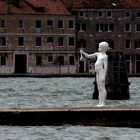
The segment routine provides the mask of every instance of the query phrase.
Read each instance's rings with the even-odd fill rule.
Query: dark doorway
[[[79,71],[80,73],[84,73],[84,61],[79,61]]]
[[[16,54],[15,57],[15,73],[26,73],[27,71],[27,55],[25,54]]]
[[[64,56],[60,56],[58,57],[59,65],[64,65]]]

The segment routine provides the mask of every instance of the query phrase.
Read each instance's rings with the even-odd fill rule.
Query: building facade
[[[82,47],[88,54],[97,51],[99,42],[106,41],[109,43],[111,49],[115,51],[122,51],[126,57],[128,70],[129,74],[135,74],[140,73],[140,9],[140,2],[135,0],[124,1],[118,0],[115,1],[111,0],[101,0],[97,1],[89,0],[88,1],[84,0],[79,1],[73,0],[25,0],[0,0],[0,74],[24,73],[39,74],[68,74],[80,72],[81,73],[89,73],[94,72],[93,69],[95,60],[89,60],[79,61],[80,56],[79,51]],[[65,8],[67,7],[70,11],[70,12]]]
[[[133,73],[140,73],[140,10],[138,9],[108,9],[79,9],[77,12],[78,17],[77,19],[78,29],[77,34],[78,48],[84,48],[88,53],[92,53],[96,51],[97,51],[99,42],[103,41],[107,41],[108,42],[111,49],[117,51],[121,51],[125,54],[128,66],[128,71],[130,74]],[[91,65],[90,62],[85,59],[85,62],[79,62],[83,65],[80,69],[81,72],[88,72],[89,66]]]
[[[2,74],[9,73],[7,74],[16,73],[20,73],[43,74],[53,74],[72,73],[76,73],[76,59],[75,54],[76,56],[75,45],[75,16],[71,15],[64,6],[59,0],[55,1],[49,0],[41,0],[38,4],[37,0],[17,0],[19,1],[14,0],[10,1],[6,0],[0,0],[1,7],[0,14],[0,73]]]
[[[69,9],[75,14],[77,18],[76,22],[77,26],[77,32],[76,36],[77,40],[77,50],[79,53],[79,49],[82,48],[87,52],[90,53],[97,51],[98,46],[99,42],[103,41],[107,41],[114,52],[115,51],[122,51],[126,57],[128,72],[131,74],[135,73],[140,73],[140,9],[140,1],[134,0],[100,0],[96,1],[90,0],[83,0],[79,1],[73,0],[67,1],[69,0],[62,0]],[[79,72],[90,73],[88,72],[94,71],[89,68],[92,68],[95,60],[91,61],[86,59],[84,61],[80,62],[79,63]]]

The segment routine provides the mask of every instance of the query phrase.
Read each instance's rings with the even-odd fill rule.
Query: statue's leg
[[[101,100],[101,85],[99,77],[99,72],[97,72],[96,75],[96,81],[98,89],[98,98],[99,102],[97,106],[98,106],[102,103]]]
[[[99,106],[104,106],[105,105],[106,97],[107,92],[106,94],[105,84],[105,80],[104,75],[105,75],[103,70],[101,70],[100,72],[99,70],[98,77],[98,83],[99,97],[99,102],[98,106],[101,107]]]

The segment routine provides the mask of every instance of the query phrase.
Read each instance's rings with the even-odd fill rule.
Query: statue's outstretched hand
[[[81,56],[80,57],[80,61],[83,61],[84,59],[83,55],[82,55],[84,51],[81,49],[80,52]]]
[[[80,48],[80,52],[82,55],[84,51],[81,49]]]

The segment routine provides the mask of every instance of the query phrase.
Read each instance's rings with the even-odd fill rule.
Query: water
[[[96,100],[92,100],[92,96],[94,88],[93,84],[94,78],[0,78],[0,109],[26,108],[28,109],[31,108],[38,108],[59,107],[92,107],[96,105],[98,101]],[[124,105],[139,105],[140,97],[140,91],[139,93],[140,86],[140,82],[139,78],[130,78],[129,80],[131,84],[130,86],[130,90],[131,96],[130,100],[125,100],[121,101],[117,100],[114,101],[110,100],[107,101],[107,105],[111,106]]]
[[[94,88],[93,85],[94,78],[0,78],[0,109],[7,109],[24,108],[28,109],[33,108],[39,108],[62,107],[92,107],[96,105],[98,101],[96,100],[92,100],[92,93]],[[91,126],[73,126],[66,125],[62,126],[41,126],[31,127],[22,126],[24,127],[12,126],[0,126],[0,140],[140,140],[140,129],[128,128],[101,127]],[[107,100],[107,106],[128,105],[140,105],[140,78],[129,78],[130,84],[131,82],[130,89],[130,96],[131,96],[130,100],[121,100],[123,101],[115,100]]]
[[[140,129],[126,128],[117,128],[101,127],[91,126],[93,127],[87,126],[54,126],[30,127],[21,127],[3,126],[5,127],[0,127],[0,140],[140,140]]]
[[[94,79],[86,78],[36,78],[1,78],[0,81],[0,108],[29,108],[37,108],[58,107],[72,107],[89,106],[93,106],[95,101],[92,100],[93,84],[92,86],[93,80]]]

